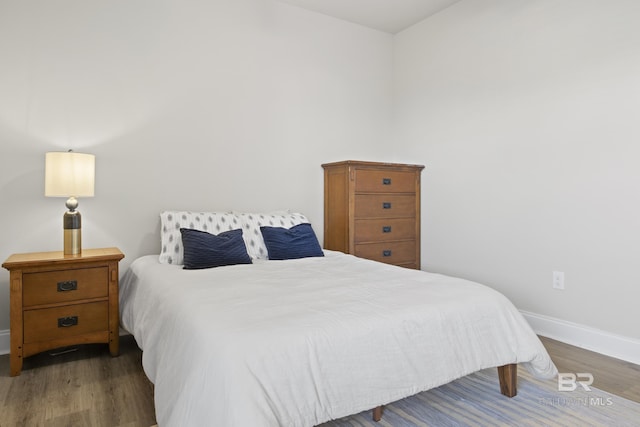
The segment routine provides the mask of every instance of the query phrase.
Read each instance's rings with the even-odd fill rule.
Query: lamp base
[[[81,254],[81,229],[64,229],[64,255],[77,255]]]
[[[69,211],[65,213],[63,220],[64,228],[64,255],[80,255],[82,250],[81,239],[81,217],[79,211]]]

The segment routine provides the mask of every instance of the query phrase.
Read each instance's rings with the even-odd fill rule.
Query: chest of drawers
[[[116,248],[82,250],[82,254],[77,256],[66,256],[61,252],[48,252],[11,255],[1,266],[10,271],[10,375],[20,375],[24,358],[49,349],[87,343],[108,343],[110,352],[114,356],[119,353],[118,288],[118,263],[125,256]]]
[[[324,198],[324,248],[335,250],[378,261],[410,268],[420,269],[420,177],[423,165],[414,165],[353,161],[323,164],[325,193]]]

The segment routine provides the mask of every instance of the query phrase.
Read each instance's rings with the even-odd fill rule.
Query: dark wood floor
[[[86,345],[71,353],[54,356],[45,353],[25,359],[23,373],[17,377],[9,377],[9,355],[0,356],[0,426],[49,426],[54,427],[83,426],[112,427],[116,426],[137,427],[148,427],[155,424],[153,400],[153,386],[146,378],[141,368],[141,353],[132,337],[121,337],[121,355],[115,359],[109,356],[105,345]],[[590,372],[594,377],[594,387],[598,388],[640,403],[640,366],[581,349],[546,338],[541,338],[560,372]]]
[[[77,351],[52,357],[46,352],[25,359],[22,374],[16,377],[9,377],[9,355],[0,356],[0,402],[5,402],[0,409],[0,426],[48,426],[55,427],[84,426],[111,427],[115,426],[138,427],[149,427],[155,423],[153,388],[141,369],[141,352],[131,336],[121,337],[119,357],[112,358],[109,354],[107,345],[100,344],[79,346]]]

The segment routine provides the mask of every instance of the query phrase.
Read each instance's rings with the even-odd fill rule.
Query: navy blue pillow
[[[250,264],[251,260],[247,252],[243,238],[241,229],[227,231],[215,235],[202,231],[192,229],[180,228],[184,250],[184,269],[200,269],[239,264]]]
[[[262,234],[268,253],[269,260],[280,260],[295,259],[309,257],[322,257],[324,254],[319,244],[316,236],[310,224],[304,223],[287,229],[285,228],[264,226],[260,227]]]

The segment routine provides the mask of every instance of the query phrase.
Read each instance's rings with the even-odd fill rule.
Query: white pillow
[[[160,214],[161,220],[161,252],[159,256],[159,262],[163,263],[179,265],[183,265],[183,247],[180,228],[186,228],[209,232],[210,233],[216,235],[222,232],[242,228],[238,216],[232,213],[212,212],[165,211]]]
[[[289,228],[302,223],[309,223],[308,219],[302,214],[298,213],[276,212],[270,213],[235,213],[240,221],[243,231],[243,237],[249,256],[253,259],[268,259],[268,253],[260,229],[261,226],[267,226]]]

